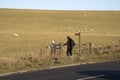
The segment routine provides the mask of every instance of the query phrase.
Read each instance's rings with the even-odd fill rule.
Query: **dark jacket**
[[[68,50],[69,49],[72,49],[74,47],[75,43],[69,36],[68,39],[66,43],[63,45],[67,45]]]

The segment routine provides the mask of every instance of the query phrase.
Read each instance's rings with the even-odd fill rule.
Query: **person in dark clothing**
[[[72,50],[75,44],[76,43],[72,40],[73,39],[68,36],[67,38],[67,42],[63,45],[67,45],[67,56],[72,56]]]

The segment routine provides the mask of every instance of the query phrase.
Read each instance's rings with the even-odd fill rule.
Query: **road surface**
[[[120,80],[120,61],[113,61],[115,62],[110,62],[98,63],[92,64],[80,65],[68,67],[60,68],[49,69],[36,71],[29,72],[23,73],[14,74],[5,76],[1,76],[0,79],[1,80]]]

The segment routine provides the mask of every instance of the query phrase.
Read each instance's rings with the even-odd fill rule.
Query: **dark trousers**
[[[55,53],[56,51],[56,49],[55,48],[51,48],[51,52],[49,53]]]
[[[72,48],[67,48],[67,56],[72,56]]]

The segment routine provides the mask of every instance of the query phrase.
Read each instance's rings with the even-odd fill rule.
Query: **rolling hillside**
[[[120,33],[120,11],[59,11],[41,10],[24,10],[6,9],[0,9],[0,32],[20,32],[24,33],[27,32],[44,33],[73,33],[80,30],[80,31],[84,32],[85,28],[87,28],[87,34],[104,34],[109,31],[110,35],[119,35]]]
[[[75,36],[74,35],[75,32],[80,31],[82,32],[82,42],[92,42],[96,45],[101,45],[118,43],[120,34],[120,11],[65,11],[37,10],[27,10],[7,9],[0,9],[0,53],[24,53],[26,49],[27,50],[31,53],[33,52],[33,53],[40,50],[40,48],[44,48],[49,45],[52,40],[54,40],[58,43],[65,43],[66,39],[66,36],[70,36],[74,39],[77,44],[78,42],[78,38]],[[16,32],[19,36],[17,37],[15,37]]]
[[[94,46],[95,47],[105,46],[119,44],[120,42],[120,11],[69,11],[39,10],[27,10],[7,9],[0,9],[0,73],[5,73],[32,69],[45,69],[51,66],[61,65],[79,63],[83,62],[87,63],[90,61],[94,62],[110,60],[120,60],[120,54],[118,53],[101,55],[95,54],[87,54],[78,55],[78,52],[73,49],[73,56],[71,57],[67,57],[66,54],[66,47],[67,46],[63,47],[62,53],[57,53],[50,55],[50,50],[51,49],[47,48],[53,40],[57,43],[65,43],[67,39],[65,38],[68,36],[72,37],[76,44],[78,44],[78,36],[73,35],[77,32],[81,30],[81,43],[86,43],[91,42]]]

